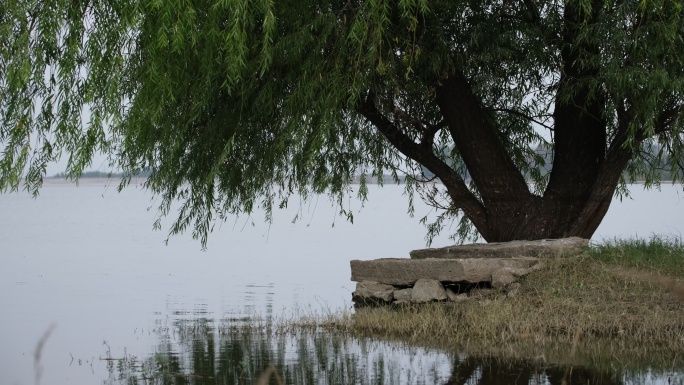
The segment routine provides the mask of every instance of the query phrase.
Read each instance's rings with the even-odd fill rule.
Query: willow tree
[[[669,0],[466,1],[386,0],[269,1],[237,0],[100,0],[66,1],[5,0],[0,7],[0,93],[1,129],[0,189],[20,189],[23,174],[29,191],[38,191],[48,163],[63,156],[69,159],[68,173],[76,178],[97,152],[109,154],[112,164],[130,176],[143,169],[152,170],[146,186],[163,197],[160,214],[167,215],[171,203],[180,199],[182,207],[171,233],[190,229],[205,241],[215,221],[262,206],[268,213],[296,193],[304,197],[327,192],[344,212],[343,197],[350,194],[355,175],[361,175],[360,197],[366,197],[365,180],[388,174],[406,178],[408,191],[421,191],[424,198],[443,211],[429,229],[433,235],[449,218],[458,221],[457,236],[466,237],[473,228],[487,241],[577,236],[590,238],[604,216],[614,194],[632,178],[656,184],[664,166],[676,181],[682,178],[684,82],[684,11],[680,2]]]

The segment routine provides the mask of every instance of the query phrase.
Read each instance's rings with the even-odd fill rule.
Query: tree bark
[[[469,171],[486,211],[486,227],[478,229],[483,238],[490,242],[505,239],[520,239],[520,233],[527,231],[517,226],[510,226],[509,219],[525,217],[527,210],[535,205],[536,198],[531,194],[524,178],[513,162],[500,140],[499,135],[464,75],[457,71],[455,74],[443,80],[436,93],[436,100],[447,123],[453,141]]]

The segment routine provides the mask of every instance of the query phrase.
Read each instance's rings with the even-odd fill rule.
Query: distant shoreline
[[[97,185],[118,185],[122,178],[119,174],[111,177],[82,177],[77,180],[79,181],[68,180],[63,177],[47,177],[43,179],[43,186],[47,187],[50,186],[65,186],[84,185],[88,186]],[[147,177],[132,177],[130,184],[133,185],[138,185],[142,184],[146,181]]]
[[[85,185],[118,184],[122,178],[122,174],[112,174],[112,177],[96,176],[83,176],[78,179],[78,181],[67,180],[64,176],[55,176],[45,177],[43,180],[43,186],[56,186]],[[136,177],[131,177],[131,185],[141,185],[146,181],[147,177],[145,176],[140,176]],[[391,177],[383,178],[383,184],[388,186],[397,184]],[[369,185],[377,185],[377,178],[369,178],[365,183]],[[632,183],[628,183],[628,185],[639,185],[644,183],[644,180],[639,180]],[[669,180],[662,180],[660,184],[673,184],[673,181]],[[359,180],[357,178],[350,184],[355,185],[359,185]],[[442,184],[439,180],[436,180],[430,183]],[[401,180],[398,184],[403,185],[405,181]]]

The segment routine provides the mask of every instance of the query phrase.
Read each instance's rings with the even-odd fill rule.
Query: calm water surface
[[[264,224],[260,214],[225,223],[212,234],[206,252],[187,235],[173,237],[166,247],[164,231],[152,231],[157,203],[148,192],[131,187],[120,193],[103,181],[83,181],[80,187],[48,181],[37,201],[24,194],[0,195],[0,384],[250,383],[270,364],[274,364],[286,383],[356,384],[435,383],[604,383],[682,383],[682,375],[638,373],[636,378],[613,373],[590,373],[576,367],[569,378],[566,368],[530,361],[504,362],[400,345],[313,332],[288,335],[240,331],[231,326],[238,320],[257,315],[264,317],[320,313],[349,307],[354,284],[350,280],[349,260],[408,256],[408,250],[424,247],[424,227],[406,214],[407,205],[400,186],[371,187],[369,202],[356,214],[353,225],[338,217],[325,197],[299,208],[293,201],[287,211],[276,213],[273,225]],[[680,186],[662,185],[662,192],[644,192],[640,186],[632,187],[632,199],[614,203],[594,239],[662,234],[680,236],[684,230],[684,195]],[[433,243],[435,247],[449,245],[446,235]],[[423,216],[429,210],[418,204],[415,216]],[[39,358],[33,353],[45,334]],[[298,213],[303,219],[294,224],[290,221]]]

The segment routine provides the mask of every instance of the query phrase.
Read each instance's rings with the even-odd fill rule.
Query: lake
[[[239,218],[216,227],[205,250],[187,234],[173,237],[165,244],[168,221],[162,231],[152,231],[158,200],[146,191],[133,185],[118,194],[114,185],[102,180],[83,180],[79,187],[48,179],[37,200],[23,194],[0,195],[0,326],[0,384],[244,383],[249,385],[272,363],[286,383],[358,384],[514,383],[505,379],[513,372],[524,383],[560,383],[568,369],[532,360],[504,362],[494,358],[466,357],[455,352],[424,349],[400,344],[353,338],[314,331],[285,334],[245,331],[233,326],[255,315],[264,319],[333,312],[351,306],[350,260],[408,256],[410,250],[425,247],[425,229],[417,220],[430,210],[417,200],[415,218],[408,217],[406,200],[401,186],[371,187],[365,208],[353,200],[354,225],[339,217],[325,196],[301,206],[291,201],[288,210],[275,212],[273,224],[264,223],[262,214]],[[632,186],[632,198],[614,202],[593,240],[661,234],[681,237],[684,226],[684,194],[681,187],[663,183],[661,191],[644,191],[640,185]],[[592,383],[684,383],[681,372],[651,373],[646,370],[628,375],[621,372],[597,373],[575,368],[573,383],[591,378]],[[451,244],[446,234],[433,242],[434,248]],[[301,220],[291,223],[298,213]]]

